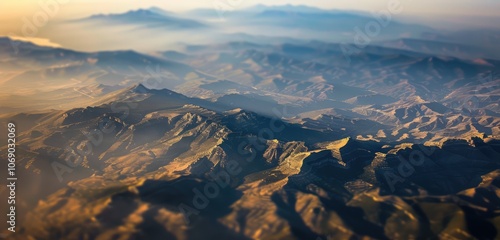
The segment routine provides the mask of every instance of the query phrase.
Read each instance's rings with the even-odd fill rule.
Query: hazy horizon
[[[189,0],[172,4],[155,0],[151,0],[138,2],[129,0],[122,1],[118,5],[116,1],[109,1],[105,3],[97,3],[97,1],[84,1],[80,0],[66,1],[57,1],[61,3],[53,6],[56,0],[43,1],[39,2],[34,0],[24,0],[15,2],[0,2],[0,20],[4,23],[0,27],[0,36],[8,36],[28,40],[40,45],[62,47],[88,51],[101,50],[132,49],[141,50],[130,46],[111,47],[99,43],[91,44],[81,44],[82,39],[89,34],[71,30],[57,24],[69,20],[79,19],[98,14],[114,14],[127,12],[133,10],[155,7],[176,13],[177,17],[187,18],[196,17],[196,15],[187,15],[187,11],[195,9],[213,9],[214,15],[223,12],[224,17],[231,17],[231,12],[243,10],[257,5],[278,6],[290,5],[304,7],[313,7],[325,10],[335,10],[364,13],[373,18],[372,14],[382,11],[387,11],[389,4],[394,3],[401,7],[402,11],[392,16],[394,20],[405,23],[418,24],[438,30],[452,31],[485,28],[499,29],[500,19],[494,12],[500,7],[500,3],[493,1],[483,1],[479,3],[474,3],[467,1],[441,1],[437,3],[426,0],[417,2],[403,1],[372,1],[364,0],[355,2],[341,1],[326,1],[322,0],[313,2],[299,1],[248,1],[242,0],[234,1],[216,0],[204,2]],[[50,12],[45,25],[36,26],[36,34],[29,36],[25,35],[27,25],[35,26],[34,21],[44,21],[46,11]]]
[[[60,1],[59,8],[54,15],[50,17],[49,21],[55,19],[74,19],[89,16],[95,14],[102,14],[119,13],[142,8],[158,7],[168,11],[177,12],[182,12],[200,8],[217,10],[219,8],[226,12],[240,10],[260,4],[268,6],[295,5],[301,5],[329,10],[375,12],[384,10],[391,1],[375,1],[365,0],[353,2],[345,1],[332,1],[320,0],[312,2],[308,1],[296,1],[292,3],[283,0],[267,1],[258,0],[254,1],[239,0],[230,2],[223,0],[200,1],[188,0],[172,4],[156,0],[150,0],[138,2],[129,0],[117,2],[118,1],[109,1],[105,3],[94,1],[72,0],[74,1]],[[448,22],[459,22],[466,27],[477,26],[492,27],[496,26],[497,21],[491,22],[491,19],[498,19],[497,9],[500,9],[500,2],[491,0],[476,2],[462,0],[454,1],[449,0],[436,2],[428,0],[413,2],[401,0],[394,2],[402,4],[403,12],[397,17],[409,17],[414,20],[419,18],[424,21],[427,17],[439,25]],[[42,1],[30,0],[23,0],[15,2],[7,1],[0,2],[0,20],[4,23],[0,28],[0,35],[18,34],[23,23],[23,18],[31,19],[42,9],[41,5],[50,3],[55,0]]]
[[[314,1],[296,0],[292,2],[284,0],[274,0],[270,1],[258,0],[251,1],[243,0],[230,1],[220,0],[199,1],[191,0],[187,0],[173,4],[157,0],[147,0],[139,2],[131,0],[126,0],[122,1],[112,0],[105,3],[94,0],[86,1],[80,0],[57,1],[71,10],[70,11],[85,14],[100,12],[119,12],[128,9],[141,8],[155,6],[172,11],[183,11],[200,8],[212,8],[219,5],[229,5],[236,9],[243,8],[260,4],[269,6],[284,5],[304,5],[326,9],[354,10],[367,11],[378,10],[386,6],[392,1],[386,0],[384,1],[362,0],[354,2],[346,1],[338,1],[318,0]],[[423,0],[416,2],[405,0],[398,0],[400,3],[408,6],[407,13],[416,14],[456,14],[486,16],[496,16],[498,7],[500,7],[500,2],[492,0],[486,0],[474,2],[463,0],[446,0],[437,2],[429,0]],[[11,9],[7,13],[2,11],[2,15],[20,16],[31,13],[42,3],[48,3],[52,0],[43,1],[29,0],[21,0],[14,2],[2,2],[0,5],[3,9]],[[117,1],[122,4],[116,5]],[[98,8],[95,4],[99,4]]]

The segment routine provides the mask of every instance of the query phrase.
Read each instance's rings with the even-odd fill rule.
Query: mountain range
[[[435,55],[460,57],[496,58],[499,53],[495,45],[499,33],[497,29],[488,28],[480,29],[448,30],[412,22],[395,14],[388,17],[378,12],[371,12],[323,9],[301,5],[268,6],[260,5],[244,8],[235,8],[215,5],[215,8],[195,9],[185,12],[172,12],[154,7],[107,14],[95,14],[83,18],[73,19],[59,23],[53,23],[59,31],[48,35],[53,41],[72,48],[88,51],[119,49],[130,47],[144,51],[152,51],[168,47],[173,47],[181,43],[210,45],[230,41],[251,41],[263,44],[271,42],[279,43],[302,42],[313,40],[351,44],[359,41],[371,45],[388,46],[421,51]],[[58,33],[70,29],[73,37],[84,36],[89,33],[99,34],[100,37],[91,42],[71,41],[70,37]],[[397,44],[393,41],[405,41]]]
[[[169,13],[161,9],[157,8],[151,8],[149,9],[142,9],[129,11],[121,14],[111,14],[103,15],[105,14],[94,15],[90,16],[90,17],[78,20],[78,22],[104,24],[109,26],[111,24],[129,24],[136,25],[138,24],[144,27],[157,28],[163,28],[186,29],[207,27],[201,23],[194,20],[180,18],[173,15],[173,13]]]
[[[86,237],[162,238],[197,239],[228,237],[236,239],[309,238],[365,237],[374,238],[415,238],[428,236],[492,238],[496,236],[498,176],[500,143],[495,139],[446,140],[435,146],[343,138],[335,123],[330,130],[313,130],[306,124],[296,124],[238,109],[222,110],[216,104],[189,97],[167,90],[149,90],[141,84],[109,94],[97,106],[32,115],[12,115],[6,119],[35,127],[22,129],[18,138],[21,170],[20,177],[29,180],[20,185],[21,196],[40,195],[46,200],[38,202],[26,200],[22,204],[36,206],[25,218],[25,224],[19,237],[41,239]],[[197,192],[189,189],[203,189],[220,181],[224,183],[215,197],[208,192],[207,208],[197,207]],[[193,212],[184,220],[186,208]],[[263,136],[261,129],[268,129],[270,134]],[[394,228],[405,235],[395,235]],[[75,212],[74,209],[88,209],[84,212]],[[81,161],[76,166],[70,161]],[[117,112],[113,108],[126,109]]]
[[[220,13],[211,9],[196,9],[182,14],[155,8],[132,10],[123,13],[97,14],[85,18],[65,20],[57,31],[62,37],[65,27],[75,30],[74,35],[101,32],[93,42],[99,49],[72,47],[81,44],[74,39],[58,48],[0,36],[0,125],[16,124],[17,232],[6,237],[10,239],[325,239],[500,239],[500,59],[494,45],[495,31],[485,30],[441,31],[428,26],[393,19],[385,30],[364,47],[352,42],[353,29],[374,20],[372,14],[356,11],[329,10],[299,5],[269,6],[259,5]],[[8,198],[9,190],[1,184],[0,199]],[[7,142],[7,134],[0,134],[0,142]],[[7,146],[0,145],[0,153],[7,152]],[[467,35],[476,32],[477,39]]]

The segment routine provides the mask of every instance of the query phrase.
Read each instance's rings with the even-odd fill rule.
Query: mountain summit
[[[103,14],[93,15],[87,18],[79,20],[81,22],[98,22],[110,24],[124,24],[141,25],[147,27],[154,27],[161,28],[159,27],[169,28],[184,29],[201,28],[206,27],[206,25],[194,20],[186,19],[178,17],[171,13],[166,12],[159,8],[151,8],[149,9],[144,9],[132,10],[124,13],[112,14]]]

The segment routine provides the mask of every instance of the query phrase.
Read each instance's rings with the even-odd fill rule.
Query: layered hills
[[[452,37],[463,36],[464,32],[438,33],[430,27],[394,21],[383,35],[367,47],[332,40],[322,29],[336,31],[340,39],[352,37],[351,29],[373,19],[364,13],[339,11],[289,5],[272,7],[260,6],[239,10],[220,16],[216,11],[200,9],[182,15],[156,8],[143,9],[113,14],[100,14],[64,23],[66,27],[94,28],[104,34],[95,41],[106,41],[105,34],[113,34],[111,49],[134,48],[138,36],[143,51],[129,50],[81,51],[43,46],[6,37],[0,38],[0,126],[12,121],[16,126],[16,169],[19,180],[17,191],[17,233],[7,236],[16,239],[386,239],[500,239],[500,112],[499,103],[500,63],[491,48],[488,33],[471,46]],[[167,41],[175,41],[182,31],[183,41],[170,50]],[[292,29],[299,37],[277,36]],[[0,198],[7,197],[8,190],[0,185]],[[222,30],[226,28],[240,29],[246,34]],[[3,133],[0,142],[8,142]],[[3,144],[0,153],[8,151]]]

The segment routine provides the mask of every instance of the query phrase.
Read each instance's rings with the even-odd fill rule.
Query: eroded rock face
[[[500,146],[497,141],[480,139],[447,141],[435,146],[412,144],[394,145],[348,138],[324,142],[268,140],[245,134],[234,134],[231,128],[220,123],[208,115],[181,114],[174,116],[151,116],[135,124],[122,128],[112,144],[103,145],[103,152],[99,154],[101,165],[87,167],[95,174],[77,179],[37,204],[34,210],[29,213],[19,238],[51,239],[98,238],[197,239],[326,239],[349,238],[403,239],[436,237],[449,238],[494,238],[498,236],[497,228],[500,179]],[[154,135],[143,132],[146,124],[158,130]],[[65,136],[72,129],[65,129],[60,134]],[[140,137],[146,133],[150,138]]]

